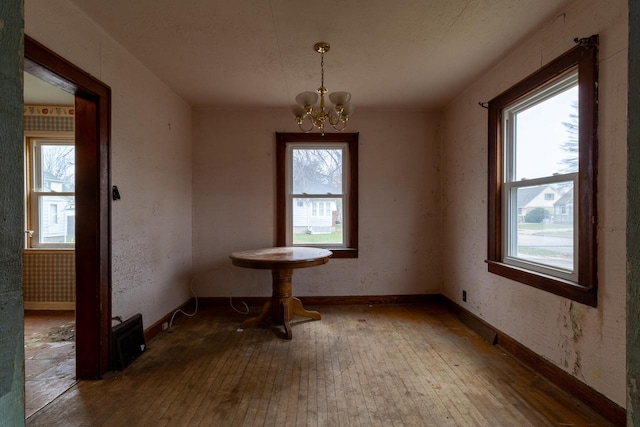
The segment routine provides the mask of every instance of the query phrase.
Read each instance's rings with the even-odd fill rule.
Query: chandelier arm
[[[312,117],[309,115],[308,115],[305,117],[309,119],[310,126],[308,129],[304,129],[303,126],[304,120],[302,120],[298,121],[298,125],[300,130],[305,133],[309,133],[310,132],[314,129],[314,125]]]
[[[333,129],[337,130],[337,131],[341,132],[346,129],[347,123],[346,121],[342,121],[342,119],[339,123],[333,124],[332,125]]]
[[[328,117],[328,122],[333,126],[337,125],[341,120],[340,121],[340,116],[333,111],[334,110],[329,110]]]

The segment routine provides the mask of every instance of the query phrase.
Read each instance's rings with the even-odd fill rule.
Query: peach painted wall
[[[597,390],[621,406],[625,407],[625,266],[627,42],[628,30],[626,0],[583,0],[571,3],[522,41],[499,62],[480,76],[444,109],[442,125],[441,187],[443,212],[443,294],[548,360]],[[574,37],[587,37],[597,32],[600,36],[599,124],[598,203],[599,219],[597,231],[598,245],[599,291],[598,308],[592,308],[489,273],[485,263],[487,239],[487,110],[478,106],[478,101],[488,101],[573,46]],[[467,303],[461,301],[462,289],[467,291]]]
[[[138,312],[142,313],[146,328],[189,298],[188,284],[191,271],[191,108],[129,53],[69,2],[62,0],[25,0],[25,33],[111,87],[112,97],[111,180],[120,190],[121,200],[112,203],[112,257],[113,315],[126,318]]]
[[[350,131],[359,132],[359,241],[360,257],[356,259],[335,259],[323,266],[296,271],[294,275],[294,292],[298,295],[379,295],[436,293],[440,291],[439,268],[439,229],[438,176],[436,136],[438,115],[421,112],[358,110],[349,126]],[[245,269],[232,266],[228,256],[232,251],[273,246],[275,217],[275,130],[293,132],[298,128],[287,109],[232,111],[198,108],[193,113],[194,236],[193,241],[194,288],[200,296],[267,296],[272,292],[270,271]]]

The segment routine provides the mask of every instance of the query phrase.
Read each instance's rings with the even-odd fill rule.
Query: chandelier
[[[321,54],[321,86],[315,91],[307,91],[299,93],[295,98],[298,105],[294,105],[292,109],[300,130],[306,133],[312,131],[315,127],[324,134],[326,122],[336,130],[341,131],[345,129],[353,108],[350,102],[351,94],[347,92],[341,91],[331,93],[328,97],[333,106],[326,107],[325,96],[327,90],[324,86],[324,54],[330,50],[330,45],[325,42],[319,42],[314,45],[314,50]]]

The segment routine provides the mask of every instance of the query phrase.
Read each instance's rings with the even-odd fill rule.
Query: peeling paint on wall
[[[582,377],[582,369],[581,354],[578,352],[576,352],[573,369],[572,372],[574,376],[578,377]]]
[[[561,305],[563,309],[559,311],[558,321],[558,325],[561,331],[562,340],[560,345],[563,351],[563,355],[561,359],[561,365],[575,376],[580,378],[583,377],[582,368],[581,340],[584,334],[584,328],[585,318],[584,307],[571,301],[563,301]]]
[[[576,306],[572,300],[570,303],[569,310],[571,322],[571,329],[573,336],[573,342],[577,344],[580,340],[583,334],[582,325],[584,321],[584,314]]]

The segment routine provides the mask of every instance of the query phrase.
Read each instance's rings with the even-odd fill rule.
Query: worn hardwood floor
[[[29,426],[341,426],[600,426],[609,424],[588,408],[537,376],[497,348],[488,344],[465,326],[452,314],[440,306],[385,305],[381,306],[312,306],[323,314],[321,321],[293,321],[293,341],[282,340],[270,327],[236,330],[245,317],[226,308],[207,309],[190,318],[177,318],[171,333],[162,333],[148,343],[148,350],[123,372],[110,374],[102,381],[80,382],[26,421]]]
[[[48,404],[76,383],[75,366],[75,313],[71,311],[39,311],[27,310],[24,316],[25,350],[25,416],[28,417]]]

